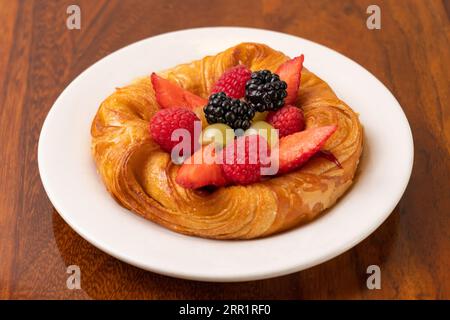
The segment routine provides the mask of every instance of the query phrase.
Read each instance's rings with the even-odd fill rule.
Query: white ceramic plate
[[[370,73],[355,62],[328,48],[304,39],[276,32],[255,29],[218,27],[186,30],[164,34],[135,43],[111,54],[93,65],[76,78],[57,99],[46,118],[40,137],[38,155],[40,173],[46,191],[53,205],[67,223],[86,240],[114,257],[144,269],[176,277],[212,281],[242,281],[273,277],[305,269],[330,259],[353,247],[374,231],[390,214],[400,199],[408,183],[413,163],[413,140],[407,120],[398,102],[385,86]],[[264,43],[291,56],[305,53],[305,66],[329,83],[339,97],[345,101],[358,113],[365,130],[365,146],[358,179],[352,189],[326,214],[313,222],[285,233],[258,240],[242,241],[225,241],[209,240],[177,234],[146,220],[119,206],[107,192],[96,170],[90,151],[90,124],[101,102],[118,87],[128,84],[137,77],[218,52],[244,41]]]

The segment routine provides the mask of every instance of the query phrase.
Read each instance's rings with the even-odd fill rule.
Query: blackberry
[[[203,109],[206,119],[209,124],[219,123],[223,123],[228,125],[234,129],[242,128],[244,131],[250,127],[251,121],[255,114],[255,112],[246,102],[228,97],[224,92],[218,92],[220,93],[213,94],[209,97],[208,104]]]
[[[278,75],[268,70],[262,70],[251,73],[251,79],[246,82],[246,88],[245,99],[254,110],[259,112],[270,111],[275,111],[279,109],[283,106],[285,97],[287,96],[287,90],[286,92],[287,85],[285,81],[280,80]]]

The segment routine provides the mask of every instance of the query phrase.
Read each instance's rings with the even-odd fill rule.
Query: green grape
[[[278,139],[279,139],[277,131],[268,123],[264,121],[256,121],[258,122],[253,122],[251,126],[245,131],[244,135],[249,135],[258,134],[265,138],[268,143],[271,148],[277,144],[278,144]]]
[[[253,122],[262,121],[266,119],[268,112],[269,111],[264,111],[266,112],[256,112],[252,120]]]
[[[220,123],[216,123],[208,126],[204,129],[202,134],[200,137],[200,143],[204,145],[209,144],[213,142],[219,146],[224,146],[234,139],[235,136],[234,131],[231,127],[225,124]]]

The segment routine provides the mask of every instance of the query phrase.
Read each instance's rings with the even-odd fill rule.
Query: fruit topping
[[[222,147],[226,145],[235,138],[234,130],[231,127],[225,124],[219,123],[207,126],[204,130],[202,134],[200,143],[204,145],[208,144],[213,143],[217,146]]]
[[[205,116],[209,124],[222,123],[229,125],[231,128],[236,129],[240,128],[246,130],[250,125],[251,121],[254,116],[255,112],[246,102],[228,97],[225,93],[219,92],[211,95],[207,104],[204,108]]]
[[[208,101],[182,88],[176,84],[166,79],[162,78],[153,72],[151,76],[151,80],[155,93],[156,99],[158,103],[161,108],[171,108],[175,107],[178,108],[193,109],[199,106],[204,106]]]
[[[186,129],[190,136],[182,134],[186,132],[180,132],[180,136],[187,136],[190,138],[191,154],[193,153],[195,145],[194,129],[196,121],[200,121],[194,112],[181,108],[172,108],[168,109],[161,109],[152,117],[150,124],[150,132],[152,137],[160,146],[165,152],[171,152],[172,148],[176,146],[181,141],[172,141],[172,135],[175,130],[180,129]]]
[[[253,122],[249,129],[245,131],[244,135],[260,135],[266,140],[270,147],[272,147],[278,144],[278,134],[274,127],[272,126],[268,123],[264,121],[255,121],[257,122]]]
[[[261,177],[261,167],[267,164],[270,159],[267,155],[269,148],[264,138],[258,135],[252,135],[248,136],[242,136],[237,138],[223,149],[224,154],[222,169],[227,180],[236,184],[245,185],[260,181]]]
[[[224,176],[222,170],[221,165],[216,163],[215,158],[216,153],[214,144],[209,144],[211,145],[204,146],[200,149],[184,162],[177,172],[176,181],[178,184],[185,188],[195,189],[207,186],[213,186],[220,187],[226,185],[227,181]]]
[[[287,96],[286,87],[287,89],[287,82],[280,80],[279,76],[268,70],[262,70],[251,73],[251,79],[246,84],[246,88],[245,97],[251,107],[256,111],[260,112],[277,110],[283,106],[285,97]]]
[[[317,153],[331,135],[335,132],[337,128],[335,125],[321,127],[308,129],[304,131],[298,132],[285,137],[281,138],[279,142],[278,152],[279,168],[279,173],[285,173],[293,170],[301,166],[315,154]],[[277,154],[275,151],[273,155]]]
[[[317,152],[316,156],[319,157],[323,158],[331,162],[332,162],[338,167],[342,169],[343,168],[340,162],[339,161],[332,152],[325,150],[321,150]]]
[[[163,109],[157,112],[151,120],[150,127],[151,136],[165,151],[169,152],[180,143],[173,134],[178,129],[184,129],[189,136],[192,155],[196,146],[202,145],[201,149],[188,158],[178,170],[176,182],[186,188],[199,188],[209,186],[223,187],[229,183],[245,185],[260,181],[264,169],[275,166],[275,172],[269,174],[283,174],[299,168],[313,156],[320,157],[331,161],[341,168],[341,164],[332,153],[321,149],[330,136],[336,131],[337,127],[333,125],[304,130],[305,120],[301,109],[293,105],[297,99],[304,58],[302,55],[282,63],[274,74],[269,69],[252,72],[244,65],[235,66],[223,73],[214,85],[208,101],[182,88],[176,84],[153,73],[151,79],[157,102]],[[196,122],[201,120],[204,128],[200,137],[195,137]]]
[[[255,115],[252,120],[253,122],[260,121],[265,121],[267,116],[269,112],[267,111],[263,112],[255,112]]]
[[[302,110],[294,106],[290,105],[286,105],[278,110],[274,112],[270,112],[267,117],[266,121],[279,131],[280,138],[303,130],[305,125],[304,118]]]
[[[243,65],[239,65],[230,69],[223,73],[223,74],[215,84],[212,90],[212,93],[224,92],[228,96],[232,98],[238,99],[244,97],[245,93],[245,88],[246,82],[250,79],[251,75],[251,71],[247,67]]]
[[[290,104],[294,104],[297,98],[297,94],[299,89],[302,69],[304,58],[303,54],[300,56],[287,61],[280,65],[276,72],[282,80],[286,82],[287,86],[287,96],[285,99],[285,103],[286,105]]]

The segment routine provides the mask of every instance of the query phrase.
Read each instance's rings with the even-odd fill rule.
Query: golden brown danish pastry
[[[175,178],[179,166],[172,163],[169,154],[162,151],[152,139],[148,129],[150,119],[159,109],[150,79],[143,78],[123,88],[118,89],[101,104],[92,124],[92,152],[99,172],[108,190],[121,205],[150,220],[174,231],[190,235],[219,239],[248,239],[262,237],[294,227],[310,220],[335,203],[351,185],[361,155],[363,139],[362,127],[355,112],[335,95],[328,85],[308,70],[303,69],[297,103],[303,109],[307,128],[337,124],[338,129],[326,143],[325,149],[331,151],[340,161],[342,168],[322,158],[314,157],[296,171],[246,186],[235,185],[219,188],[213,192],[185,189],[176,183]],[[265,45],[252,43],[242,43],[223,52],[158,73],[161,76],[206,99],[213,85],[223,72],[235,65],[244,64],[252,70],[268,69],[272,71],[289,58],[282,53],[274,50]]]

